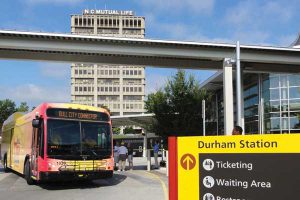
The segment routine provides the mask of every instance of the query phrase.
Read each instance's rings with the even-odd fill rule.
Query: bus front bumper
[[[113,171],[111,170],[102,170],[100,171],[93,171],[75,172],[68,172],[64,171],[54,172],[40,172],[40,180],[45,181],[43,180],[48,181],[54,180],[61,181],[75,180],[86,179],[91,180],[100,179],[111,178],[113,175]]]

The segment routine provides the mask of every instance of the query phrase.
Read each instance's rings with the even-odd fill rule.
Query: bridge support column
[[[233,100],[233,74],[232,70],[233,66],[234,63],[232,59],[228,58],[225,58],[223,62],[223,83],[224,83],[223,87],[224,107],[224,134],[226,135],[230,135],[232,134],[232,130],[234,126],[234,119]]]
[[[145,133],[143,144],[143,157],[147,157],[147,148],[148,150],[147,143],[147,133]]]

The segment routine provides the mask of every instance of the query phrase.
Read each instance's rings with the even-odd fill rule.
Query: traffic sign
[[[184,155],[183,155],[180,161],[182,167],[186,170],[191,170],[195,167],[196,163],[196,161],[195,157],[191,154],[186,154]]]
[[[176,155],[177,161],[171,159],[170,164],[170,179],[177,184],[170,183],[170,194],[176,199],[181,200],[188,199],[192,200],[231,199],[257,200],[270,199],[274,200],[289,199],[298,199],[300,193],[297,187],[300,180],[300,175],[299,171],[300,167],[300,134],[287,134],[283,135],[258,135],[236,136],[217,136],[195,137],[180,137],[168,141],[175,141],[177,147],[172,149],[175,153],[170,151],[169,155]]]

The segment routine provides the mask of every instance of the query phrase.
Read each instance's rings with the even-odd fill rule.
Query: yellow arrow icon
[[[196,161],[193,155],[189,154],[186,154],[182,156],[181,161],[181,165],[184,169],[189,170],[193,169],[195,167]]]
[[[190,169],[190,164],[193,164],[193,160],[191,159],[189,155],[187,156],[186,157],[183,161],[183,163],[186,163],[187,169]]]

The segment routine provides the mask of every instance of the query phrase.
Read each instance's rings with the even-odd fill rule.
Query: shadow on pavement
[[[68,181],[60,182],[50,182],[42,183],[38,184],[38,186],[44,189],[49,190],[57,190],[76,189],[86,189],[102,187],[113,186],[118,184],[124,181],[127,177],[126,175],[116,174],[114,174],[112,178],[107,179],[89,180]]]

